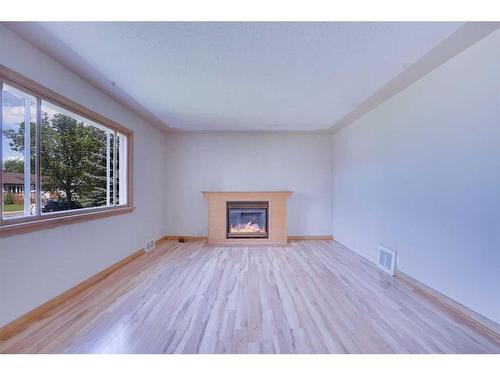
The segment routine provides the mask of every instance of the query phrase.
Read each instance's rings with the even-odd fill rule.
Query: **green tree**
[[[14,202],[12,194],[11,195],[10,193],[5,196],[4,203],[5,205],[9,205],[14,204]]]
[[[6,160],[4,163],[4,172],[23,173],[24,171],[24,161],[21,159],[9,159],[11,160]]]
[[[76,202],[81,204],[85,207],[90,207],[104,205],[106,201],[106,133],[96,127],[88,126],[65,114],[57,113],[51,119],[44,111],[42,115],[41,134],[41,148],[40,153],[42,190],[52,192],[64,191],[66,198],[66,205],[68,209],[72,208]],[[10,129],[4,131],[4,135],[11,140],[9,145],[13,151],[24,152],[24,138],[25,126],[22,122],[17,130]],[[30,124],[33,154],[34,160],[34,143],[36,131],[35,124]]]

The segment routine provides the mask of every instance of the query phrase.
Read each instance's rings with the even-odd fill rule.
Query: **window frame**
[[[39,161],[40,153],[39,147],[41,143],[40,135],[41,109],[41,102],[46,101],[107,128],[126,137],[127,141],[126,156],[126,176],[127,186],[126,191],[127,203],[120,205],[101,207],[85,208],[42,215],[38,194],[36,199],[37,215],[5,219],[0,209],[0,237],[49,228],[61,225],[113,216],[128,213],[134,211],[133,198],[133,131],[71,100],[45,87],[5,66],[0,63],[0,87],[6,84],[35,97],[37,104],[36,127],[37,145],[35,163],[35,188],[38,193],[40,186],[40,165]],[[0,112],[0,140],[3,136],[3,108]],[[3,142],[0,141],[0,159],[3,164]],[[0,173],[0,190],[3,191],[3,173]],[[2,103],[3,90],[0,90],[0,103]]]

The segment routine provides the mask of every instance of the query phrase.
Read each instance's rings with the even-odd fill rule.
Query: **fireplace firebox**
[[[253,202],[247,201],[239,202],[233,201],[227,201],[227,231],[226,238],[269,238],[268,223],[268,215],[269,201],[264,201]]]

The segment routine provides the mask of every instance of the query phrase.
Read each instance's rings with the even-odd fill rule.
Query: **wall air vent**
[[[145,242],[145,250],[146,252],[151,251],[155,248],[155,240],[151,239],[153,240],[149,240]]]
[[[379,253],[377,266],[384,271],[388,273],[394,277],[396,265],[396,251],[381,246],[380,248],[379,246]]]

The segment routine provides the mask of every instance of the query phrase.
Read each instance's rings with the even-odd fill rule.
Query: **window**
[[[0,231],[11,224],[28,223],[83,213],[99,212],[131,207],[129,188],[131,184],[129,171],[130,145],[132,133],[126,129],[33,83],[22,77],[19,83],[0,74],[0,99],[1,105],[0,144],[2,168],[0,178],[2,193],[0,216]],[[0,73],[12,73],[7,68],[0,66]],[[26,87],[25,82],[34,87]]]
[[[2,215],[4,219],[13,218],[32,215],[31,207],[35,202],[33,187],[35,167],[36,141],[35,131],[36,107],[36,99],[32,96],[4,83],[2,91],[2,178]],[[24,191],[31,192],[24,195]]]
[[[127,197],[123,191],[126,187],[126,183],[121,185],[118,182],[120,173],[124,173],[125,165],[120,166],[115,154],[127,154],[122,150],[127,142],[122,140],[125,136],[114,131],[42,100],[41,107],[41,150],[39,160],[40,164],[41,200],[41,213],[45,214],[57,211],[99,207],[107,207],[126,204],[126,199],[118,200],[119,195]]]

